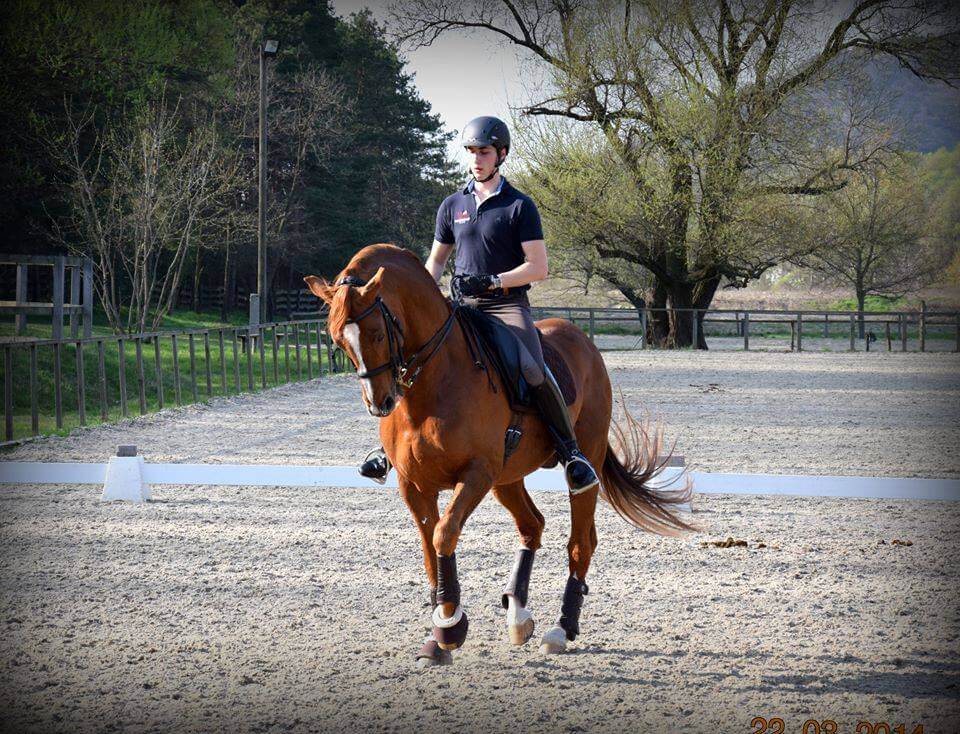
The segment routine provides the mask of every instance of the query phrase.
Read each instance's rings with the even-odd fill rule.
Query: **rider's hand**
[[[496,276],[490,275],[458,275],[454,277],[454,290],[463,296],[471,297],[482,294],[497,286],[497,280]]]

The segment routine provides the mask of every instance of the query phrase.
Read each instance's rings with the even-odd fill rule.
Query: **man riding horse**
[[[512,186],[499,171],[510,150],[510,134],[507,125],[496,117],[483,116],[471,120],[463,130],[462,143],[470,157],[472,178],[463,189],[447,197],[440,206],[436,218],[435,238],[425,268],[438,283],[451,252],[456,248],[455,273],[452,283],[453,296],[500,320],[519,340],[522,373],[531,389],[535,404],[550,431],[571,492],[576,494],[590,490],[600,483],[595,470],[579,449],[570,417],[558,384],[545,364],[538,335],[531,316],[527,291],[532,283],[544,280],[548,274],[547,256],[540,216],[532,199]],[[370,453],[359,469],[361,475],[383,483],[392,467],[382,447]]]

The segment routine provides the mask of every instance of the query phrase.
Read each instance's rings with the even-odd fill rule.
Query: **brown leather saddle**
[[[458,316],[463,327],[477,366],[486,369],[492,364],[505,388],[511,409],[517,412],[536,412],[536,408],[532,403],[532,391],[522,373],[520,351],[524,347],[507,326],[497,319],[469,306],[461,305],[458,311]],[[552,372],[560,388],[566,404],[571,405],[576,401],[577,395],[575,383],[571,372],[560,352],[549,343],[537,329],[546,367]]]

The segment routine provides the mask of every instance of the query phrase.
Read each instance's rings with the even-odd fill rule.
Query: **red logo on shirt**
[[[463,210],[463,211],[455,215],[454,223],[458,224],[462,224],[468,222],[470,218],[470,216],[467,210]]]

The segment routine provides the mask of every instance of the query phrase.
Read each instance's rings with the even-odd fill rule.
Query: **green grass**
[[[194,334],[194,367],[191,372],[189,335],[178,333],[176,353],[179,370],[179,402],[175,377],[173,337],[167,334],[140,343],[143,368],[143,405],[140,399],[140,377],[136,360],[137,340],[125,339],[122,360],[118,340],[113,337],[104,339],[104,381],[100,380],[98,343],[94,341],[61,343],[58,349],[51,345],[34,347],[37,365],[36,394],[40,434],[64,434],[81,425],[79,386],[83,386],[86,426],[103,422],[101,391],[103,383],[107,423],[124,417],[121,396],[121,364],[126,390],[126,415],[131,416],[154,412],[165,407],[201,402],[213,397],[260,390],[289,382],[304,381],[331,372],[323,335],[319,365],[317,350],[317,323],[310,323],[299,326],[299,348],[292,327],[285,338],[282,326],[277,331],[277,350],[274,358],[273,329],[265,330],[264,353],[265,383],[262,375],[259,350],[252,347],[249,359],[242,343],[238,338],[234,354],[233,328],[225,329],[222,356],[217,331],[209,336],[210,358],[208,363],[203,334]],[[12,361],[13,439],[34,435],[31,414],[30,363],[32,350],[28,344],[9,346]],[[56,356],[59,350],[62,419],[59,426],[56,420]],[[160,380],[156,364],[158,340],[159,344]],[[83,360],[82,374],[78,368],[78,350]],[[305,345],[309,334],[310,349]]]
[[[905,297],[891,297],[875,295],[868,295],[865,299],[864,310],[868,312],[878,312],[907,311],[913,310]],[[850,297],[819,305],[812,306],[810,310],[851,311],[857,312],[858,308],[856,298]]]

